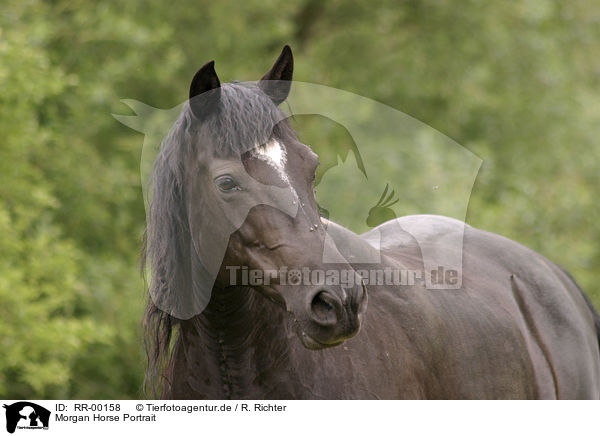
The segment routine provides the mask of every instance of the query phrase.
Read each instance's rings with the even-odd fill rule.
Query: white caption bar
[[[584,434],[596,427],[598,403],[593,401],[547,402],[421,401],[156,401],[152,400],[96,401],[0,400],[5,407],[0,412],[0,434],[31,435],[98,435],[139,434],[143,435],[188,434],[224,434],[265,435],[370,434],[408,434],[464,435],[575,434]]]

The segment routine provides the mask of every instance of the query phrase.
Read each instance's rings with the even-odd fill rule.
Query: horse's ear
[[[281,53],[273,66],[262,78],[259,83],[260,88],[267,94],[276,105],[278,105],[286,99],[290,92],[293,73],[293,57],[291,49],[288,45],[285,45]]]
[[[193,79],[190,86],[189,96],[190,106],[193,113],[198,119],[203,119],[216,109],[220,98],[221,91],[220,82],[214,68],[214,60],[207,63],[198,70]],[[203,97],[197,97],[203,94]]]

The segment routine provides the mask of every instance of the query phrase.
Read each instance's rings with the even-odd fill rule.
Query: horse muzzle
[[[365,313],[368,299],[366,288],[363,283],[348,289],[339,288],[334,290],[321,287],[308,293],[304,310],[306,315],[301,318],[298,334],[302,343],[306,348],[316,350],[336,346],[353,337],[359,333],[364,312]]]

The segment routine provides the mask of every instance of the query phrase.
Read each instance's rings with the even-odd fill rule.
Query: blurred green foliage
[[[468,148],[484,160],[469,206],[468,223],[520,241],[569,269],[600,308],[600,288],[595,280],[600,270],[599,137],[600,121],[600,10],[592,0],[563,2],[544,0],[497,2],[431,0],[383,1],[247,0],[243,2],[163,1],[5,0],[0,7],[0,361],[0,398],[139,398],[144,364],[140,323],[145,296],[138,270],[138,254],[145,218],[138,170],[143,136],[118,123],[110,113],[131,113],[118,100],[131,97],[156,107],[170,108],[185,100],[190,78],[200,65],[214,58],[222,81],[257,79],[266,71],[285,42],[296,52],[296,80],[326,84],[378,100],[421,120]],[[349,139],[341,126],[318,118],[299,127],[311,143],[329,143],[333,147]]]

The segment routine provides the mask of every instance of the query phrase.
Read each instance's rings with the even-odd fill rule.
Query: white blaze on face
[[[293,197],[292,200],[292,204],[296,204],[299,203],[298,194],[290,182],[286,172],[286,165],[287,159],[285,146],[275,139],[270,139],[269,141],[262,145],[257,146],[254,150],[254,155],[275,168],[283,181],[287,183]],[[303,204],[299,204],[301,211]]]
[[[278,141],[274,139],[270,139],[268,142],[255,148],[255,155],[268,163],[272,166],[276,168],[278,172],[285,181],[288,181],[287,174],[285,173],[286,153],[284,146]]]

